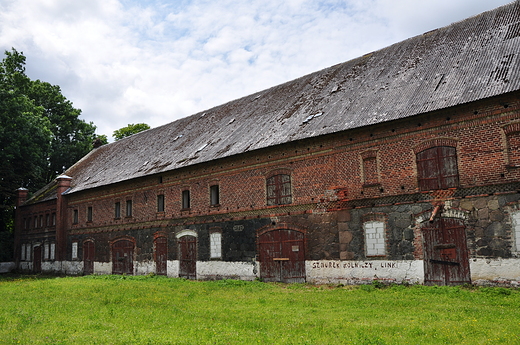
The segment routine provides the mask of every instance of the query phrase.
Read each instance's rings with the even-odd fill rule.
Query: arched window
[[[281,205],[288,204],[292,203],[291,182],[291,176],[286,174],[279,174],[271,177],[266,180],[267,188],[267,206],[276,205]]]
[[[456,148],[447,146],[437,146],[422,151],[416,154],[417,162],[418,179],[420,190],[425,191],[452,188],[458,187],[459,182],[457,160]]]

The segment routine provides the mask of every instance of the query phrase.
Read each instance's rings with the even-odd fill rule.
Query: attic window
[[[183,138],[183,134],[179,134],[181,135],[178,135],[172,140],[175,141],[181,138],[182,136]]]
[[[228,123],[228,125],[233,123],[235,120],[235,118],[231,119]]]

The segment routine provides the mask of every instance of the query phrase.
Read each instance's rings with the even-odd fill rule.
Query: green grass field
[[[0,276],[0,344],[339,344],[520,344],[520,292],[514,289],[407,286],[394,286],[379,288],[377,284],[357,287],[270,284],[229,280],[200,282],[154,276],[138,276],[32,277]]]

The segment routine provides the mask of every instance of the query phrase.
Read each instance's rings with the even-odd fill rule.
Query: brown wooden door
[[[186,235],[178,238],[179,246],[179,277],[183,277],[189,279],[196,279],[196,271],[197,249],[197,240],[195,236]]]
[[[273,230],[260,235],[258,239],[260,268],[261,277],[265,282],[273,281],[290,283],[295,282],[305,282],[305,263],[304,240],[304,234],[298,231],[290,230]]]
[[[42,269],[42,246],[38,245],[39,246],[35,246],[33,250],[33,272],[36,273],[41,273]]]
[[[461,220],[452,218],[440,218],[423,227],[425,284],[428,285],[455,285],[467,283],[471,283],[469,263],[465,232],[465,228]]]
[[[155,253],[156,273],[158,275],[167,275],[167,238],[165,237],[159,237],[155,239]]]
[[[126,274],[133,275],[133,259],[134,245],[132,241],[126,240],[120,240],[113,243],[112,248],[112,264],[113,262],[112,271],[113,274]]]
[[[94,273],[94,269],[95,249],[94,242],[90,241],[86,241],[83,245],[83,254],[84,266],[83,273],[86,275],[92,274]]]

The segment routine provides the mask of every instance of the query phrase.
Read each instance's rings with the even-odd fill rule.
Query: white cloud
[[[151,1],[111,0],[94,0],[73,2],[65,0],[0,0],[0,49],[7,50],[14,47],[26,55],[28,76],[60,85],[65,96],[83,111],[83,118],[96,124],[100,134],[111,136],[113,131],[130,123],[145,122],[154,127],[228,101],[381,48],[395,42],[456,21],[509,2],[505,0],[351,0],[347,1],[331,0],[316,1],[306,0],[248,2],[236,0]]]

